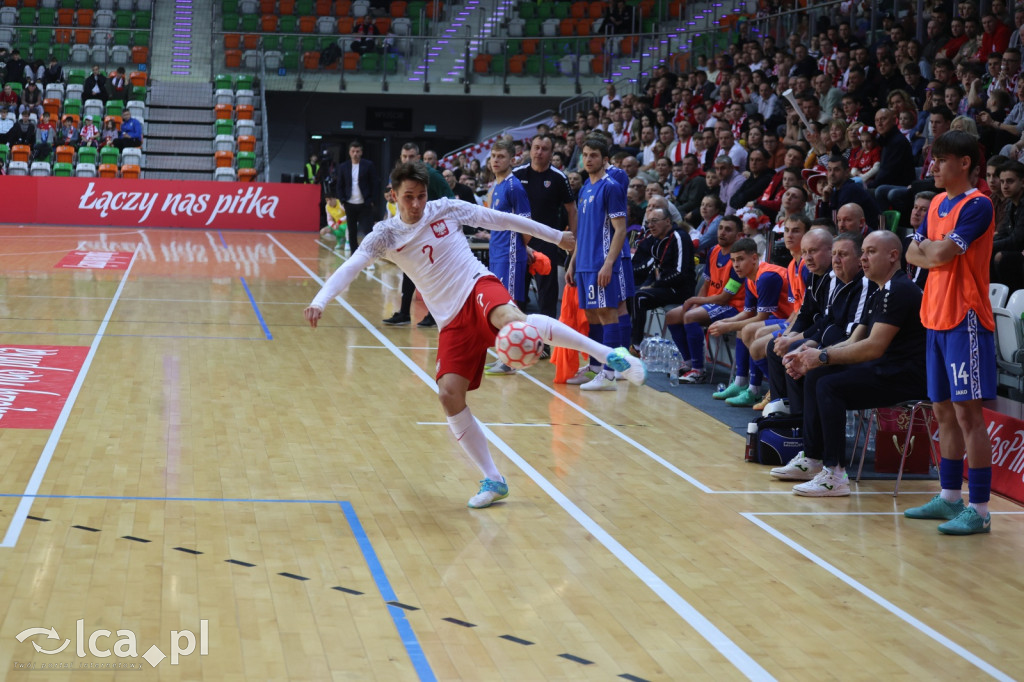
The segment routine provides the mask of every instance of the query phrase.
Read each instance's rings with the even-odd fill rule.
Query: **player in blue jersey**
[[[578,287],[579,305],[585,312],[589,323],[602,325],[604,342],[614,340],[616,346],[621,345],[618,320],[618,305],[626,300],[627,288],[621,255],[626,238],[627,203],[625,189],[608,175],[607,169],[608,147],[602,138],[591,137],[584,142],[582,150],[583,165],[588,177],[580,191],[577,210],[577,245],[566,271],[566,282]],[[582,391],[615,390],[614,371],[607,366],[590,381],[580,386]]]
[[[489,269],[500,281],[520,308],[524,310],[527,299],[527,274],[528,254],[526,245],[530,236],[509,230],[491,232],[489,244]],[[531,218],[529,198],[519,179],[512,174],[512,164],[515,154],[514,144],[507,140],[499,140],[492,146],[488,163],[496,178],[489,206],[495,210]],[[489,375],[499,375],[514,374],[516,370],[509,367],[499,360],[486,368],[485,373]]]

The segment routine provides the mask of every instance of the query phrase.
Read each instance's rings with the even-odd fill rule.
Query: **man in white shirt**
[[[723,153],[715,159],[714,165],[717,176],[720,180],[719,197],[726,207],[725,215],[734,215],[737,210],[729,205],[730,200],[745,180],[742,173],[736,171],[730,157]]]
[[[0,108],[0,140],[3,140],[14,125],[14,119],[8,115],[8,111],[6,106]]]
[[[693,126],[688,120],[682,119],[676,125],[677,138],[666,149],[665,156],[673,165],[680,162],[688,154],[696,153],[697,149],[695,141],[693,138]]]
[[[488,350],[494,343],[497,332],[511,322],[518,321],[533,326],[546,343],[588,353],[620,372],[633,384],[644,384],[646,375],[642,362],[623,348],[612,349],[592,340],[552,318],[537,314],[525,315],[514,305],[507,290],[472,253],[460,227],[464,224],[495,230],[513,230],[552,242],[569,251],[575,248],[575,236],[569,231],[560,232],[530,219],[451,199],[427,200],[428,171],[423,163],[400,163],[390,175],[399,214],[378,223],[353,255],[328,280],[304,312],[305,319],[315,329],[327,303],[342,293],[363,268],[379,258],[386,258],[403,270],[415,283],[439,327],[436,379],[439,397],[450,428],[462,448],[485,475],[480,491],[467,502],[470,508],[483,508],[509,496],[508,486],[492,459],[483,429],[466,405],[467,392],[479,386]]]
[[[735,137],[731,129],[726,123],[720,126],[716,126],[716,137],[719,143],[719,154],[725,154],[729,156],[732,161],[732,165],[741,173],[746,169],[748,152],[743,147],[735,142]]]

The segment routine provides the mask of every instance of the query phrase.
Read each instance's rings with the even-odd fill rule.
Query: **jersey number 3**
[[[432,246],[428,244],[422,247],[421,252],[426,254],[428,258],[431,265],[435,264],[434,263]]]

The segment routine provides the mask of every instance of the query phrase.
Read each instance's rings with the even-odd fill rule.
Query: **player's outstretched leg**
[[[526,321],[537,328],[543,340],[552,345],[569,348],[587,353],[622,374],[631,384],[642,385],[646,379],[646,372],[641,360],[631,355],[626,348],[612,349],[587,337],[561,322],[552,318],[537,314],[526,315]]]

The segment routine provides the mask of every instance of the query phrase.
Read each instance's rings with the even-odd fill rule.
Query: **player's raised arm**
[[[571,250],[574,245],[574,237],[570,243],[563,232],[556,230],[534,220],[517,215],[498,211],[489,208],[461,202],[457,210],[461,215],[457,218],[461,223],[493,230],[510,230],[536,237],[557,245],[567,250]]]
[[[359,248],[349,259],[338,268],[324,284],[311,303],[304,311],[304,317],[312,328],[316,328],[318,322],[327,303],[345,291],[361,270],[373,263],[375,259],[369,249]]]

